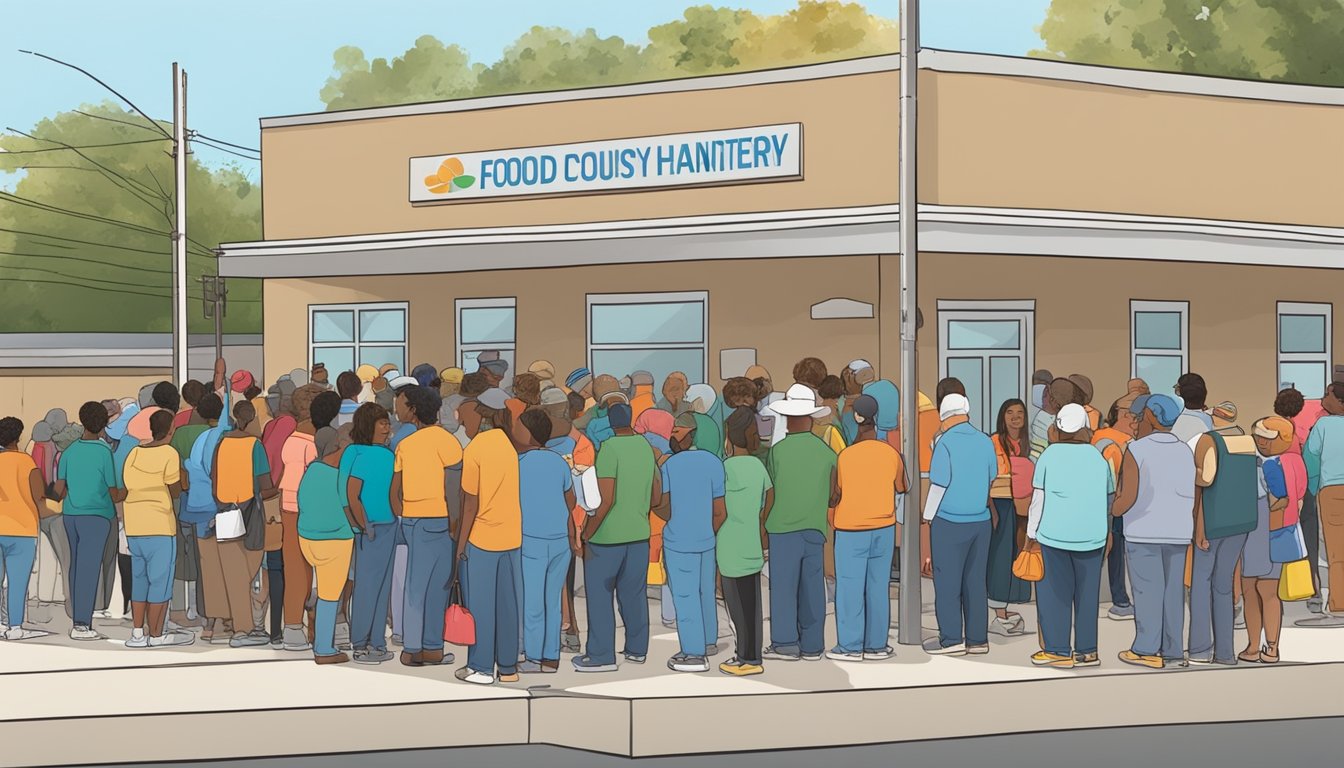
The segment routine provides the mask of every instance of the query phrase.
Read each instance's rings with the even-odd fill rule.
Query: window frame
[[[1189,337],[1190,301],[1146,300],[1131,299],[1129,312],[1130,326],[1130,378],[1138,377],[1137,361],[1140,356],[1153,357],[1179,358],[1181,362],[1181,370],[1182,374],[1191,370]],[[1139,347],[1137,343],[1137,325],[1136,321],[1138,313],[1177,313],[1180,319],[1180,350]]]
[[[709,291],[683,291],[677,292],[587,294],[585,310],[585,341],[587,366],[596,373],[593,361],[595,351],[650,350],[678,350],[699,349],[704,378],[710,379],[709,358],[709,340],[710,332]],[[593,310],[595,306],[629,305],[683,304],[699,302],[702,308],[701,319],[701,342],[593,343]]]
[[[1280,301],[1276,303],[1275,327],[1276,345],[1275,392],[1282,386],[1284,378],[1282,371],[1283,363],[1322,363],[1325,369],[1326,379],[1320,383],[1323,395],[1333,377],[1333,304],[1329,302],[1298,302]],[[1316,317],[1324,319],[1324,352],[1283,352],[1282,318],[1295,316]]]
[[[310,371],[315,362],[315,349],[353,348],[353,363],[355,368],[359,368],[361,347],[393,347],[400,346],[402,350],[403,368],[409,358],[410,307],[408,301],[381,301],[377,302],[359,302],[316,304],[308,304],[307,347],[308,364]],[[404,320],[402,338],[401,342],[389,341],[365,342],[361,341],[360,313],[366,311],[387,311],[398,310],[402,312]],[[352,312],[352,340],[348,342],[315,342],[315,315],[323,312]]]
[[[455,360],[459,368],[466,369],[463,354],[469,352],[496,351],[501,353],[509,352],[516,361],[518,335],[517,304],[517,297],[487,297],[485,298],[459,298],[455,300],[454,313],[455,348]],[[513,342],[463,342],[463,310],[478,309],[505,309],[513,309]],[[511,379],[514,371],[510,370],[506,382]]]

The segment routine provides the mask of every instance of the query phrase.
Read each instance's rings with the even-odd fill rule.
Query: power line
[[[198,131],[194,131],[193,136],[237,149],[257,154],[261,154],[260,150],[232,143],[214,138]]]
[[[156,197],[160,196],[156,192],[141,182],[129,178],[110,168],[99,163],[86,155],[77,148],[63,142],[53,139],[38,137],[10,127],[6,127],[9,131],[37,141],[43,141],[57,145],[63,148],[75,151],[79,156],[95,166],[113,174],[127,183],[140,187],[144,192]]]
[[[41,254],[0,250],[0,255],[17,256],[27,258],[37,258],[66,260],[93,264],[101,266],[135,270],[141,272],[164,274],[172,274],[171,270],[148,267],[104,261],[85,257],[71,256],[60,254]]]
[[[130,282],[76,275],[42,267],[21,266],[0,264],[0,269],[36,271],[45,273],[72,280],[77,280],[115,285],[148,288],[162,288],[170,290],[172,286],[164,286],[146,285],[141,282]],[[160,294],[165,297],[169,297],[171,293]]]
[[[3,154],[32,154],[72,150],[93,149],[162,142],[168,140],[160,138],[91,145],[52,147],[48,148],[25,150],[6,150]]]
[[[127,294],[148,296],[154,298],[167,299],[171,297],[166,295],[147,293],[127,289],[105,288],[95,286],[83,285],[53,280],[0,277],[0,282],[6,282],[30,284],[41,284],[95,291],[114,294]],[[237,299],[229,298],[229,303],[259,303],[260,299]],[[192,295],[187,298],[199,300],[204,298],[200,295]]]
[[[85,75],[119,98],[136,112],[153,124],[155,129],[171,140],[172,136],[168,133],[136,105],[109,85],[86,70],[77,66],[44,54],[25,50],[19,52],[36,56],[75,70]]]
[[[154,127],[141,123],[137,123],[97,114],[81,111],[83,110],[71,110],[75,113],[92,118],[143,129],[153,132],[157,132]],[[152,121],[155,126],[159,125],[159,121]]]
[[[58,213],[126,229],[146,234],[168,237],[171,233],[164,231],[107,218],[88,213],[58,207],[25,198],[0,190],[0,202],[8,202],[53,213]]]
[[[56,170],[72,170],[95,173],[104,177],[117,188],[133,195],[139,201],[150,207],[154,212],[167,217],[168,213],[162,209],[158,203],[131,187],[116,183],[116,178],[109,173],[99,168],[86,168],[77,166],[61,165],[25,165],[20,167],[21,170],[45,169]],[[166,200],[161,200],[165,204],[171,204]]]
[[[260,158],[251,156],[220,146],[215,145],[198,137],[190,140],[190,141],[203,146],[238,157],[256,162],[260,162]]]
[[[155,255],[166,256],[172,255],[167,252],[136,248],[97,242],[14,229],[0,227],[0,232],[5,232],[22,235],[58,240],[86,245],[103,247]],[[51,247],[59,247],[44,243],[36,244]]]

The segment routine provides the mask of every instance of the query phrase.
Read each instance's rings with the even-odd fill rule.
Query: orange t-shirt
[[[1102,450],[1102,454],[1112,468],[1113,478],[1118,480],[1125,447],[1132,438],[1128,435],[1113,428],[1107,428],[1095,431],[1093,435],[1092,444],[1096,445],[1104,439],[1109,439],[1113,443]]]
[[[887,443],[877,440],[862,440],[848,447],[839,455],[837,467],[837,481],[841,497],[834,513],[834,527],[838,530],[858,531],[878,529],[895,524],[896,494],[906,492],[908,488],[903,461],[899,453]]]
[[[37,469],[35,461],[26,453],[18,450],[7,451],[0,452],[0,536],[25,537],[37,537],[39,530],[39,512],[30,492],[30,479],[32,471]]]
[[[646,388],[641,386],[638,392],[630,401],[630,405],[632,413],[632,425],[644,411],[652,409],[657,405],[654,396],[651,392],[642,391]]]
[[[937,409],[929,399],[922,393],[918,393],[918,408],[917,421],[919,444],[919,464],[921,473],[927,473],[930,469],[934,441],[940,430],[941,423]]]
[[[220,440],[215,460],[217,479],[215,490],[216,499],[225,504],[238,504],[256,497],[256,477],[259,473],[255,466],[256,454],[260,453],[264,462],[264,452],[261,448],[260,441],[254,437],[227,437]]]

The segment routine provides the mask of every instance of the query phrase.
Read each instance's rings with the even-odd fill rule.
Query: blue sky
[[[53,0],[7,4],[0,30],[0,125],[27,130],[45,116],[106,97],[101,88],[75,72],[18,52],[32,49],[82,66],[103,78],[155,117],[169,118],[171,113],[170,64],[179,60],[189,73],[189,126],[229,142],[256,147],[259,117],[322,110],[318,92],[331,73],[331,52],[343,45],[359,46],[368,58],[397,56],[425,33],[462,45],[478,60],[491,63],[521,32],[534,25],[586,28],[644,43],[647,28],[677,17],[697,0],[334,0],[238,0],[206,2],[199,0]],[[926,47],[1021,55],[1040,43],[1036,31],[1050,0],[922,0],[923,43]],[[779,13],[796,6],[795,0],[721,0],[713,4],[747,8],[760,13]],[[895,18],[900,0],[868,0],[864,4],[874,13]]]

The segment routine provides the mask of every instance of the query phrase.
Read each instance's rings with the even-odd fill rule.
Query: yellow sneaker
[[[762,674],[764,670],[761,665],[742,662],[735,658],[719,665],[719,668],[722,673],[733,676],[749,676]]]
[[[500,683],[514,683],[519,682],[520,678],[519,674],[515,673],[510,674],[501,674],[497,677]]]
[[[1072,656],[1052,654],[1046,651],[1039,651],[1031,656],[1031,661],[1034,666],[1046,666],[1067,669],[1073,668],[1075,664],[1075,660]]]
[[[1133,652],[1132,650],[1125,650],[1118,654],[1119,660],[1127,664],[1146,667],[1154,669],[1163,669],[1165,665],[1164,659],[1160,656],[1142,656]]]

